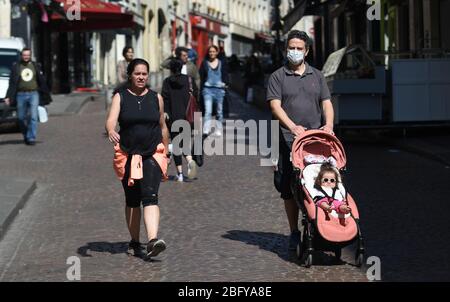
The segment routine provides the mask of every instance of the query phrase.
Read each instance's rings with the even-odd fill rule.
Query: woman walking
[[[118,62],[117,67],[117,83],[118,85],[123,84],[123,83],[128,81],[127,70],[129,63],[133,60],[134,54],[133,48],[129,46],[125,46],[122,51],[123,59]]]
[[[149,75],[149,63],[142,59],[133,59],[127,67],[128,86],[122,89],[114,95],[106,124],[106,130],[110,140],[115,146],[114,168],[122,184],[125,194],[126,204],[125,211],[127,224],[131,239],[128,252],[139,257],[144,252],[139,240],[141,213],[141,203],[143,207],[144,220],[148,241],[146,248],[148,257],[155,257],[166,248],[165,242],[158,238],[160,211],[158,204],[158,192],[160,183],[167,171],[168,130],[164,118],[164,104],[161,96],[148,88],[147,83]],[[115,130],[118,122],[120,126],[119,134]]]
[[[228,72],[226,63],[218,58],[219,52],[219,47],[213,45],[208,48],[208,55],[206,60],[202,64],[200,71],[201,83],[202,83],[201,87],[205,111],[203,133],[208,136],[211,132],[211,120],[213,108],[213,104],[216,104],[217,108],[217,122],[215,130],[215,134],[218,136],[222,136],[223,122],[223,103],[225,95],[225,90],[228,84]]]
[[[181,74],[184,63],[181,59],[172,59],[169,66],[172,75],[164,80],[161,93],[164,100],[164,107],[170,125],[179,120],[186,120],[186,112],[191,93],[196,96],[198,92],[197,86],[193,80],[187,75]],[[181,134],[178,129],[173,129],[170,126],[170,131],[173,147],[173,155],[177,171],[177,182],[183,182],[184,180],[182,162],[182,154],[185,156],[188,163],[188,178],[193,180],[196,176],[198,167],[192,156],[191,149],[192,151],[191,140],[192,134],[189,132],[189,141],[181,140],[181,144],[178,144],[177,137]],[[183,144],[187,144],[189,148],[183,148]],[[185,135],[181,137],[188,137]]]

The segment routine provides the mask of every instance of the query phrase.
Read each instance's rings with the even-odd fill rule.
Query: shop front
[[[192,47],[197,51],[198,55],[197,65],[199,66],[207,54],[207,50],[208,46],[213,45],[223,45],[228,34],[228,25],[208,18],[204,16],[194,15],[196,14],[191,14],[190,17],[192,28]]]
[[[52,68],[45,68],[51,71],[51,84],[53,93],[68,93],[74,90],[81,90],[94,85],[93,80],[93,69],[94,65],[99,65],[92,62],[94,49],[93,40],[93,35],[98,32],[107,33],[112,30],[131,28],[135,27],[138,23],[137,16],[125,11],[122,7],[116,4],[103,2],[98,0],[80,0],[80,9],[77,16],[72,5],[63,0],[53,0],[53,5],[47,7],[49,18],[49,22],[45,26],[44,31],[48,33],[44,37],[45,42],[40,45],[46,49],[44,53],[52,54],[43,58],[43,64]],[[104,44],[100,48],[107,48]]]

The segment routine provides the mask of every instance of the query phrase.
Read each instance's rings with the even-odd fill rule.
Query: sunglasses
[[[322,180],[323,183],[329,183],[327,182],[334,183],[337,181],[335,179],[331,178],[332,179],[324,178]]]

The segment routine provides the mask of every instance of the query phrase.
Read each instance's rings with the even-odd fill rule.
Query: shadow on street
[[[19,145],[24,144],[24,141],[22,140],[5,140],[7,141],[2,141],[1,140],[0,145]]]
[[[126,254],[128,249],[128,242],[118,242],[114,243],[106,242],[90,242],[92,243],[87,243],[86,245],[79,248],[78,247],[77,253],[83,257],[91,257],[93,256],[89,254],[89,251],[104,253],[108,253],[113,255],[118,254]]]
[[[304,263],[297,257],[296,252],[288,251],[287,247],[289,238],[287,236],[280,234],[265,232],[256,232],[236,230],[226,232],[228,233],[221,236],[224,238],[236,241],[240,241],[247,244],[258,246],[259,248],[273,253],[285,261],[301,265]],[[315,251],[313,254],[313,266],[325,266],[346,265],[350,263],[343,261],[337,262],[333,256],[323,252]]]

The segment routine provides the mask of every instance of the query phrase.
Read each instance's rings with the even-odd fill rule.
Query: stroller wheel
[[[306,258],[305,262],[305,266],[306,268],[310,268],[312,264],[313,260],[313,256],[312,254],[308,254],[308,256]]]
[[[304,252],[305,249],[304,246],[303,242],[301,242],[297,244],[296,253],[298,259],[302,259]]]
[[[302,244],[297,244],[296,253],[298,259],[301,259],[302,254],[301,245]]]
[[[356,254],[355,263],[357,267],[361,267],[363,263],[364,259],[364,254],[359,252]]]

